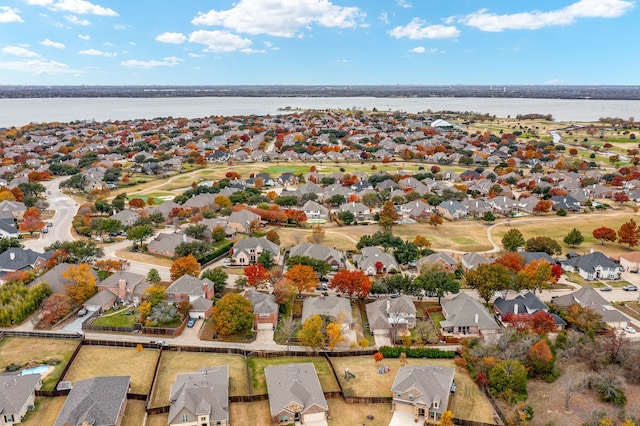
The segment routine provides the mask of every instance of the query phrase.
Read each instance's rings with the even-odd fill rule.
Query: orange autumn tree
[[[198,262],[195,257],[191,254],[177,259],[172,263],[170,270],[171,280],[174,281],[186,274],[196,277],[200,276],[200,266]]]
[[[246,276],[248,285],[255,288],[261,287],[266,285],[271,277],[270,272],[261,264],[259,263],[254,265],[250,265],[244,268],[244,275]]]
[[[311,266],[297,264],[288,270],[284,275],[285,278],[290,281],[293,286],[298,290],[298,294],[300,294],[304,291],[311,291],[315,288],[319,281],[315,272]]]
[[[529,369],[530,374],[533,376],[544,376],[552,372],[554,367],[554,358],[546,339],[541,339],[533,345],[532,345],[526,356],[526,364]]]
[[[356,270],[352,271],[346,270],[338,271],[330,283],[330,288],[340,292],[348,294],[350,298],[354,296],[361,298],[365,297],[369,294],[372,285],[369,277],[364,274],[364,272]]]
[[[94,276],[91,272],[90,266],[85,263],[77,265],[71,265],[67,270],[62,273],[62,278],[67,281],[63,288],[65,294],[71,298],[71,299],[76,307],[91,297],[96,292],[96,280]]]
[[[552,266],[545,260],[540,260],[534,259],[517,273],[516,280],[517,287],[521,289],[529,289],[534,291],[543,289],[549,287],[549,285],[556,282],[557,280],[552,272]]]

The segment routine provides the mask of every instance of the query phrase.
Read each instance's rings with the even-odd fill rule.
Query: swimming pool
[[[42,375],[44,373],[48,371],[49,367],[48,365],[42,365],[35,367],[21,370],[20,374],[21,376],[33,374],[38,374]]]

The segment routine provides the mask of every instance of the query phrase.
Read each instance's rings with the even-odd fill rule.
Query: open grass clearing
[[[128,400],[126,405],[124,414],[122,418],[121,426],[132,426],[143,425],[145,417],[146,411],[146,401]]]
[[[269,358],[248,357],[247,360],[251,377],[251,382],[253,389],[253,394],[267,394],[267,389],[266,380],[264,372],[264,368],[286,364],[293,364],[305,362],[313,362],[322,388],[324,392],[331,392],[340,390],[332,371],[328,363],[324,358],[318,357],[291,357]]]
[[[171,267],[173,261],[167,257],[156,256],[149,254],[136,252],[132,252],[127,249],[116,250],[116,256],[126,259],[138,262],[146,263],[152,265],[167,267]]]
[[[341,399],[337,398],[327,400],[329,407],[329,414],[331,418],[327,424],[331,426],[351,426],[355,425],[378,426],[388,426],[393,414],[390,403],[368,404],[350,404]],[[366,416],[373,416],[373,420],[369,420]]]
[[[384,374],[379,374],[377,365],[371,356],[366,357],[345,357],[331,359],[341,384],[346,395],[359,396],[391,396],[391,388],[397,372],[401,365],[398,359],[386,359],[380,363],[389,367],[390,371]],[[455,368],[455,379],[457,386],[457,391],[450,399],[450,408],[454,414],[458,418],[489,423],[493,423],[493,410],[488,400],[473,381],[468,372],[457,367],[452,360],[438,359],[409,359],[408,365],[431,365]],[[357,377],[348,381],[344,380],[344,371],[345,367]]]
[[[83,346],[64,378],[74,383],[79,380],[102,376],[131,376],[131,392],[139,394],[149,394],[154,373],[156,362],[160,354],[159,350],[151,349],[145,349],[139,353],[135,348],[122,348],[98,346]]]
[[[167,351],[162,354],[153,393],[151,397],[151,406],[154,407],[168,405],[169,401],[170,387],[174,383],[178,374],[185,373],[195,372],[204,367],[209,367],[221,365],[227,365],[229,369],[229,393],[231,396],[244,395],[249,395],[245,362],[242,355],[208,353],[190,352],[179,352]]]
[[[0,369],[3,371],[10,364],[14,364],[31,367],[47,363],[47,360],[58,360],[59,362],[54,366],[54,370],[43,380],[43,390],[53,390],[56,384],[68,362],[80,341],[73,339],[53,339],[22,337],[6,337],[0,341]]]
[[[37,397],[35,400],[35,406],[34,410],[28,411],[24,419],[20,424],[24,426],[32,426],[53,425],[64,404],[66,397],[47,398],[41,397]]]
[[[229,406],[229,423],[233,425],[260,426],[272,424],[269,402],[268,400],[264,401],[245,403],[231,403]]]

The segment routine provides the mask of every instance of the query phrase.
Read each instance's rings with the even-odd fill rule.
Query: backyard
[[[11,364],[17,365],[25,368],[45,364],[49,364],[54,365],[54,369],[43,381],[43,389],[48,390],[53,390],[59,378],[80,341],[73,339],[52,339],[21,337],[11,337],[0,340],[0,368],[3,370]]]
[[[23,426],[32,426],[53,425],[67,397],[46,398],[42,397],[37,397],[35,401],[35,409],[27,412],[27,414],[21,424]]]
[[[155,370],[155,366],[160,352],[154,349],[144,349],[140,352],[134,348],[122,348],[98,346],[83,346],[64,378],[74,383],[79,380],[100,376],[131,376],[131,393],[142,394],[149,394]]]

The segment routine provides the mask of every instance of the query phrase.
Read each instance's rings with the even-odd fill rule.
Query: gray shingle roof
[[[198,372],[178,374],[175,383],[171,386],[170,395],[170,407],[168,420],[169,424],[181,422],[181,415],[186,413],[189,417],[189,421],[196,421],[198,415],[209,415],[209,420],[213,424],[218,421],[229,421],[228,399],[229,374],[227,365],[201,368]]]
[[[18,414],[36,388],[39,389],[41,385],[41,378],[40,374],[31,374],[22,376],[17,374],[0,374],[0,414]]]
[[[267,385],[269,397],[269,402],[272,415],[275,415],[283,410],[291,402],[301,405],[303,408],[302,413],[314,405],[316,405],[328,411],[328,405],[322,389],[313,363],[307,362],[269,367],[264,369]]]
[[[596,290],[589,286],[585,286],[570,294],[554,297],[553,297],[551,302],[557,305],[567,307],[576,303],[583,307],[587,307],[602,315],[602,320],[606,322],[616,322],[627,321],[627,318],[619,311],[613,308],[608,301],[601,296]]]
[[[493,317],[482,304],[481,302],[473,298],[466,293],[462,292],[449,301],[442,302],[444,312],[447,320],[441,322],[441,327],[464,326],[476,326],[481,330],[493,330],[501,328],[496,322]]]
[[[602,253],[600,252],[595,252],[587,255],[574,257],[565,261],[567,265],[573,266],[587,272],[595,272],[596,267],[600,266],[606,269],[615,269],[619,267],[618,265]]]
[[[423,404],[430,408],[431,411],[441,413],[447,410],[450,393],[454,378],[455,369],[446,367],[434,366],[409,366],[408,365],[399,369],[391,388],[394,398],[398,392],[404,393],[415,390],[413,402]],[[434,408],[433,403],[438,402],[438,408]]]
[[[96,377],[89,379],[77,381],[68,396],[57,418],[54,426],[79,425],[86,421],[93,426],[109,426],[118,424],[120,412],[126,401],[130,383],[130,376],[116,376],[112,377]]]
[[[246,294],[247,299],[252,303],[254,308],[253,311],[254,314],[270,314],[277,313],[279,309],[278,305],[275,301],[275,296],[271,294],[267,294],[256,291],[252,289]]]
[[[345,298],[334,296],[322,296],[318,297],[308,297],[304,299],[303,304],[301,323],[316,314],[323,316],[333,317],[337,320],[341,312],[343,316],[343,323],[350,324],[352,321],[352,312],[349,300]]]
[[[234,257],[238,253],[246,250],[253,249],[260,247],[264,251],[269,251],[274,258],[279,256],[280,248],[279,246],[264,237],[248,237],[250,238],[241,239],[234,245],[233,249]]]

